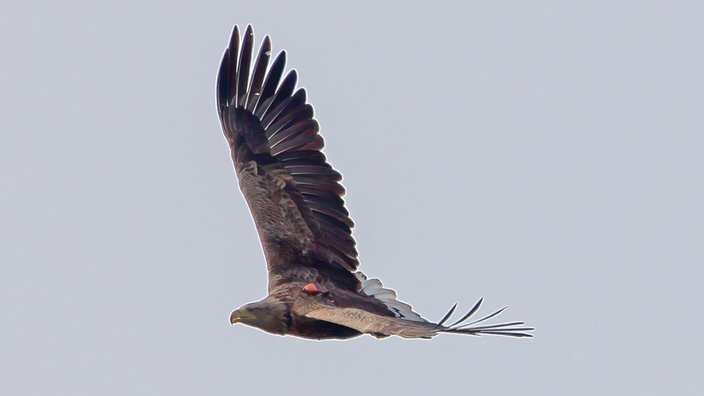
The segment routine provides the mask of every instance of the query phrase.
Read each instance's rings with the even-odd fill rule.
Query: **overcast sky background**
[[[704,267],[704,5],[700,2],[475,2],[459,7],[436,3],[425,6],[357,1],[345,6],[283,1],[119,2],[61,2],[16,2],[2,7],[0,78],[0,315],[0,393],[6,395],[424,394],[634,395],[693,394],[702,391],[701,340]],[[455,301],[465,310],[483,295],[487,311],[509,304],[504,320],[523,320],[537,328],[533,340],[443,335],[427,342],[363,337],[343,342],[317,342],[273,336],[248,327],[228,325],[229,311],[266,294],[266,269],[251,218],[238,187],[216,114],[214,95],[216,70],[233,24],[253,23],[258,46],[265,33],[272,37],[274,52],[286,49],[320,121],[329,160],[343,174],[363,271],[382,280],[426,317],[438,320]]]

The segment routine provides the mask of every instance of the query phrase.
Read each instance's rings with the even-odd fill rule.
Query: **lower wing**
[[[456,310],[456,305],[437,323],[407,320],[379,315],[357,308],[345,308],[327,307],[314,310],[306,314],[307,317],[339,324],[356,330],[363,333],[371,334],[378,337],[394,335],[406,338],[430,338],[440,333],[450,333],[470,335],[499,335],[517,337],[533,337],[529,332],[534,328],[524,326],[524,322],[511,322],[496,324],[483,324],[488,320],[500,314],[505,308],[501,309],[474,321],[469,320],[477,312],[483,300],[480,299],[469,312],[464,315],[460,319],[449,325],[444,325]]]

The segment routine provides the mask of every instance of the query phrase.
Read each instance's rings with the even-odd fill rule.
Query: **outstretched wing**
[[[399,318],[379,315],[362,309],[356,308],[322,307],[308,312],[305,316],[312,318],[342,325],[358,331],[380,337],[395,335],[407,338],[430,338],[440,333],[450,333],[470,335],[498,335],[518,337],[533,337],[528,332],[534,329],[529,327],[523,327],[524,322],[512,322],[496,324],[481,324],[499,314],[506,308],[501,309],[474,321],[469,320],[478,310],[483,300],[481,298],[469,312],[450,325],[444,325],[455,311],[456,305],[437,323]]]
[[[251,26],[247,26],[241,44],[237,26],[233,31],[229,45],[224,54],[218,74],[217,91],[218,110],[224,134],[229,144],[240,187],[252,213],[266,257],[271,280],[281,270],[300,263],[343,273],[351,289],[359,288],[359,283],[352,273],[358,266],[357,253],[351,231],[353,224],[341,198],[345,192],[340,183],[341,175],[328,164],[321,150],[324,145],[311,105],[306,103],[305,89],[296,89],[297,72],[291,70],[282,80],[286,55],[281,51],[269,67],[271,48],[269,37],[265,37],[257,57],[252,58],[254,37]]]

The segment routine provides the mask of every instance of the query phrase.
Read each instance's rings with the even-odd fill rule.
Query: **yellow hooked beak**
[[[254,319],[255,317],[251,312],[244,310],[236,310],[231,313],[230,320],[231,324],[235,325],[234,324],[243,321],[241,320]]]

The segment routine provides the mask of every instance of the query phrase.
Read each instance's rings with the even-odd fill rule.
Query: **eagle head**
[[[231,324],[242,323],[249,326],[255,327],[270,333],[285,335],[291,324],[291,316],[288,305],[269,296],[263,300],[247,304],[236,310],[231,313],[230,318]]]

